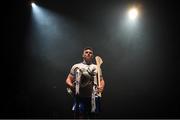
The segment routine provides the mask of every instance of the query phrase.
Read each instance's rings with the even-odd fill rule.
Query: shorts
[[[74,97],[72,111],[82,113],[86,112],[90,113],[91,111],[91,107],[92,109],[91,104],[91,97]],[[95,97],[96,105],[95,113],[101,112],[99,111],[101,110],[100,107],[101,107],[100,104],[101,98],[99,97]]]

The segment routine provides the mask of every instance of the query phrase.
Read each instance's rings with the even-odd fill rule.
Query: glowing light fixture
[[[135,20],[136,19],[138,15],[138,11],[137,8],[134,7],[130,9],[128,13],[129,17],[131,20]]]
[[[36,7],[36,5],[33,1],[31,4],[32,7]]]

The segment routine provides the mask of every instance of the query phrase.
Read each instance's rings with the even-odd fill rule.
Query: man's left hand
[[[97,87],[98,91],[98,92],[102,93],[103,91],[103,86],[99,86]]]

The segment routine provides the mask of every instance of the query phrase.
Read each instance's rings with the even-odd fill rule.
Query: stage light
[[[36,7],[36,5],[33,1],[31,4],[32,7]]]
[[[137,8],[133,7],[135,8],[131,8],[128,13],[128,15],[131,20],[135,20],[136,19],[138,15],[138,11]]]

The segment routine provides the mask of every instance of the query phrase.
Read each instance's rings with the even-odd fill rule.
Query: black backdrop
[[[65,80],[71,66],[75,63],[81,61],[81,50],[86,46],[92,46],[95,50],[95,54],[102,56],[104,63],[102,66],[104,78],[106,82],[105,91],[103,95],[101,118],[180,118],[179,89],[179,41],[178,30],[179,24],[176,3],[161,2],[153,1],[149,2],[137,1],[143,5],[143,35],[142,39],[133,45],[120,42],[127,39],[126,37],[117,37],[117,25],[118,20],[117,13],[118,8],[133,1],[89,1],[41,0],[37,1],[37,3],[48,9],[54,11],[62,16],[68,17],[68,20],[76,24],[72,28],[75,32],[74,43],[72,36],[70,41],[65,40],[62,42],[53,43],[58,44],[55,50],[61,52],[50,51],[50,54],[56,53],[57,57],[52,60],[60,62],[52,65],[47,58],[39,53],[33,56],[29,49],[31,37],[33,29],[31,27],[33,23],[30,2],[23,0],[15,0],[7,5],[11,6],[7,12],[3,17],[4,22],[3,24],[4,28],[3,32],[2,57],[3,58],[2,67],[3,75],[2,73],[1,93],[2,104],[0,118],[72,118],[71,107],[72,98],[66,94],[66,89]],[[143,46],[147,47],[149,48],[144,50]]]

